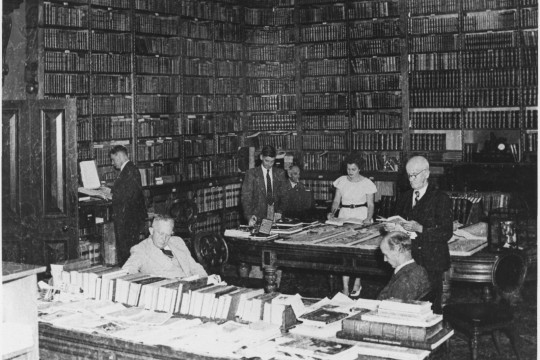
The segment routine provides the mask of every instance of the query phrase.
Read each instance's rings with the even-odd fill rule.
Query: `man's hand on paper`
[[[409,221],[408,221],[401,223],[402,227],[406,230],[410,232],[414,232],[421,233],[423,232],[423,226],[417,222],[413,220]]]
[[[255,226],[255,225],[257,221],[257,217],[254,215],[253,214],[248,223],[248,225],[251,227]]]

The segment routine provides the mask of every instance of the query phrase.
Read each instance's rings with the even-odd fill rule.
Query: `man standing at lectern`
[[[413,239],[411,249],[413,257],[416,263],[424,267],[427,271],[431,286],[434,293],[433,310],[437,313],[442,313],[443,274],[450,268],[450,257],[448,245],[448,240],[452,237],[453,229],[453,221],[451,200],[446,194],[436,189],[428,180],[430,175],[429,162],[423,156],[414,156],[406,163],[406,171],[412,189],[404,193],[397,202],[396,213],[407,220],[402,225],[405,230],[417,233],[417,237]]]
[[[126,147],[119,145],[115,145],[110,151],[110,156],[112,164],[120,173],[114,183],[112,191],[113,215],[115,231],[117,258],[117,262],[120,266],[124,264],[129,257],[131,247],[139,243],[139,236],[144,227],[144,223],[147,217],[147,213],[142,190],[141,177],[139,171],[135,165],[129,160]]]

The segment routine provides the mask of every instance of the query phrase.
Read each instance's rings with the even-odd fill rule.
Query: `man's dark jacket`
[[[407,220],[414,220],[423,226],[423,232],[418,234],[417,238],[412,240],[412,256],[417,264],[424,266],[427,271],[443,272],[449,269],[450,265],[450,257],[448,245],[448,240],[452,237],[453,229],[453,220],[451,200],[446,194],[436,189],[430,183],[425,193],[413,209],[412,205],[413,189],[404,193],[397,203],[396,213]]]
[[[139,171],[132,161],[128,161],[114,183],[112,193],[113,211],[118,262],[121,266],[126,261],[130,254],[130,248],[139,242],[139,235],[147,215],[144,199],[142,191],[141,178]]]

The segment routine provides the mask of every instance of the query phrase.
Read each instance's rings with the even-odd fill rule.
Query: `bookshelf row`
[[[44,2],[44,41],[43,90],[46,97],[76,96],[80,102],[78,132],[80,158],[96,158],[101,165],[109,164],[101,143],[127,141],[135,158],[143,167],[148,185],[158,185],[164,176],[175,180],[198,179],[237,173],[236,150],[247,143],[260,147],[269,143],[281,150],[305,152],[299,155],[306,168],[332,170],[333,163],[322,165],[330,155],[361,149],[370,152],[445,151],[460,151],[464,146],[436,131],[451,130],[458,133],[467,130],[515,129],[520,132],[521,151],[534,151],[533,140],[537,126],[537,55],[536,4],[522,1],[481,1],[463,0],[440,4],[431,1],[409,0],[406,5],[395,1],[362,1],[347,3],[320,1],[283,2],[283,7],[270,7],[255,3],[247,7],[224,2],[164,1],[126,1],[115,3],[91,0],[90,3]],[[384,162],[375,153],[368,153],[366,159],[370,171],[385,171]],[[162,162],[147,168],[145,162]],[[227,155],[227,161],[221,161],[219,155]],[[349,136],[339,133],[353,130]]]

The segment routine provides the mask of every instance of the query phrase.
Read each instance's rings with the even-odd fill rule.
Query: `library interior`
[[[537,359],[537,262],[538,0],[2,0],[2,359],[338,359],[342,360]]]

